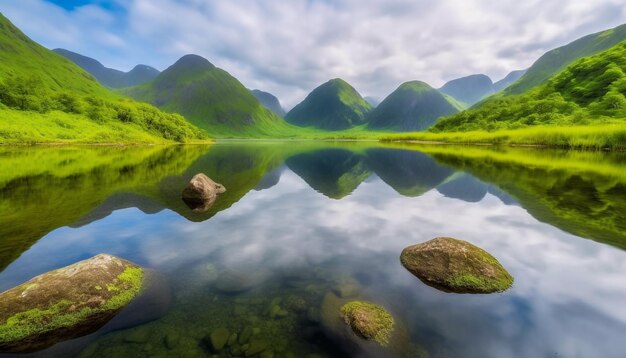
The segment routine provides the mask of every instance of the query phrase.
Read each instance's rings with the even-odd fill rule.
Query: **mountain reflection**
[[[120,209],[136,207],[148,215],[169,209],[194,222],[205,221],[239,201],[250,191],[269,189],[278,184],[285,170],[292,171],[313,189],[332,199],[341,199],[349,195],[365,181],[380,179],[402,196],[417,197],[434,189],[445,197],[470,202],[480,202],[489,194],[498,197],[505,204],[520,204],[538,219],[580,236],[626,249],[626,175],[621,171],[624,155],[586,154],[575,158],[576,166],[571,166],[572,160],[554,160],[555,151],[524,152],[522,156],[496,152],[485,149],[462,150],[427,147],[421,151],[386,147],[375,144],[243,144],[233,143],[208,146],[139,147],[127,148],[2,148],[0,155],[0,271],[47,233],[63,226],[79,227],[101,219]],[[227,188],[206,211],[192,211],[181,199],[181,191],[192,176],[202,172]],[[524,157],[524,164],[515,160]]]

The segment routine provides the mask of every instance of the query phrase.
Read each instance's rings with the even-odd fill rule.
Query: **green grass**
[[[109,91],[97,82],[95,78],[70,61],[32,41],[4,17],[0,14],[0,85],[0,143],[84,142],[97,143],[126,143],[130,142],[147,143],[170,141],[182,142],[206,139],[207,135],[191,125],[180,116],[162,112],[150,105],[131,101]]]
[[[579,39],[571,43],[548,52],[538,59],[518,81],[504,90],[504,95],[512,95],[524,93],[532,88],[541,84],[573,62],[581,58],[594,55],[615,45],[626,39],[626,24],[621,26],[594,34],[589,35]]]
[[[434,133],[430,132],[421,132],[401,134],[387,134],[381,136],[381,140],[386,142],[401,141],[415,141],[472,144],[522,145],[569,148],[588,150],[626,150],[626,123],[610,123],[606,124],[583,126],[537,126],[513,130],[499,130],[491,132],[483,131],[453,132]]]
[[[616,123],[626,127],[626,41],[596,55],[578,60],[553,77],[547,82],[521,95],[495,97],[487,100],[475,107],[452,116],[442,118],[428,131],[436,133],[479,131],[487,131],[510,130],[538,126],[562,127],[567,126],[586,126],[596,124]],[[584,137],[586,142],[591,136],[597,135],[596,131],[591,135],[570,132],[567,136]],[[551,133],[550,140],[558,140],[554,143],[560,146],[562,138]],[[606,140],[613,140],[612,136]]]

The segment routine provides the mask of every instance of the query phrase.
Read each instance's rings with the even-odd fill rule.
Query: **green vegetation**
[[[366,116],[372,109],[371,105],[361,97],[361,95],[349,84],[341,79],[337,78],[329,81],[321,85],[315,89],[300,103],[291,110],[285,117],[286,121],[292,124],[300,126],[307,126],[330,130],[341,130],[364,124],[366,120]]]
[[[515,198],[535,218],[575,235],[626,249],[626,203],[622,199],[626,193],[626,173],[624,169],[626,157],[623,152],[609,153],[545,150],[529,148],[505,148],[493,149],[477,147],[437,146],[414,146],[405,146],[429,153],[440,163],[471,174],[483,181],[492,183]]]
[[[626,115],[626,60],[626,41],[610,49],[593,56],[577,61],[552,78],[548,82],[521,95],[495,98],[484,102],[477,107],[450,117],[441,118],[431,129],[432,132],[439,133],[458,131],[516,129],[531,126],[581,126],[599,123],[619,123],[624,126]]]
[[[28,38],[0,14],[0,99],[0,143],[79,142],[115,143],[124,142],[181,142],[206,138],[205,134],[187,123],[181,116],[164,113],[149,105],[133,102],[116,96],[103,87],[90,75],[63,57],[42,47]]]
[[[359,301],[351,301],[342,306],[340,310],[342,316],[346,322],[356,334],[367,340],[373,340],[383,346],[388,345],[395,324],[393,316],[386,311],[383,307],[372,303]]]
[[[403,84],[380,103],[369,116],[368,121],[368,128],[378,130],[411,131],[417,131],[426,129],[434,123],[439,117],[457,112],[463,108],[463,105],[434,89],[424,82],[416,81],[411,81]]]
[[[285,132],[295,132],[284,121],[275,114],[263,107],[255,97],[235,78],[225,71],[216,67],[202,57],[195,55],[186,55],[160,74],[156,79],[142,85],[121,90],[120,92],[138,100],[149,102],[166,111],[183,115],[188,121],[211,134],[220,137],[250,137],[277,136]]]
[[[438,133],[426,132],[399,134],[388,134],[379,136],[382,142],[407,141],[442,143],[475,144],[520,145],[566,148],[588,150],[601,150],[605,149],[616,150],[626,150],[626,127],[621,124],[600,124],[587,126],[536,126],[513,130],[499,130],[491,132],[484,131],[452,132],[444,132]]]
[[[573,62],[581,58],[591,56],[603,51],[625,40],[626,40],[626,25],[622,25],[615,28],[586,36],[566,45],[550,51],[545,54],[535,62],[519,80],[504,90],[503,95],[512,95],[521,94],[541,84]]]

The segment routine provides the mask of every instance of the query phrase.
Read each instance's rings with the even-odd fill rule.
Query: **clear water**
[[[167,278],[169,289],[160,293],[172,296],[166,312],[151,320],[112,331],[108,325],[88,337],[59,344],[35,355],[50,357],[238,356],[254,342],[260,357],[339,357],[377,355],[375,351],[345,345],[324,323],[322,306],[325,295],[348,287],[350,297],[376,302],[389,310],[410,340],[384,354],[417,357],[626,357],[626,157],[620,154],[442,147],[392,148],[366,144],[292,143],[232,143],[203,146],[124,148],[0,148],[0,292],[13,287],[37,275],[101,253],[116,255],[160,272]],[[425,285],[400,266],[399,255],[403,247],[445,235],[468,241],[492,253],[515,278],[514,287],[503,293],[487,295],[450,294]],[[180,199],[180,192],[190,177],[202,171],[228,189],[207,212],[193,212]],[[216,353],[211,349],[207,336],[220,327],[232,333],[252,332],[246,346],[236,343]]]

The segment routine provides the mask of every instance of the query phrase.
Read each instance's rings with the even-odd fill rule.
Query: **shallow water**
[[[0,148],[0,292],[37,275],[101,253],[110,253],[163,273],[168,280],[172,300],[166,313],[152,321],[114,331],[108,326],[85,338],[58,344],[36,356],[239,356],[254,343],[262,357],[355,356],[366,354],[338,340],[320,318],[322,303],[328,292],[346,292],[351,297],[380,303],[394,314],[397,324],[411,339],[396,351],[414,357],[626,357],[626,251],[626,159],[623,154],[445,147],[386,147],[364,143],[342,144],[288,143],[229,143],[216,145],[132,148]],[[472,243],[492,253],[515,278],[514,287],[503,293],[487,295],[450,294],[425,285],[399,265],[399,254],[404,247],[440,236],[452,236]],[[179,198],[186,181],[201,171],[228,188],[207,212],[193,212]],[[219,328],[252,337],[243,344],[236,343],[215,354],[206,337]]]

